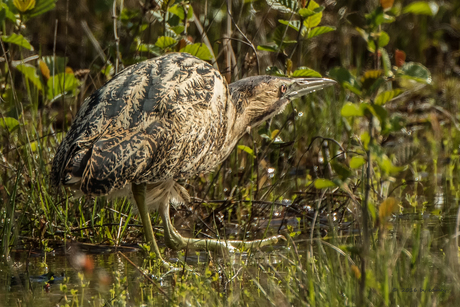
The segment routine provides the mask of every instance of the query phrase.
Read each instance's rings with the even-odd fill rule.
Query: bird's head
[[[292,78],[268,76],[257,76],[243,79],[230,84],[229,87],[232,99],[236,109],[236,124],[241,134],[248,127],[254,127],[266,120],[282,112],[288,103],[296,98],[303,96],[331,85],[337,83],[331,79],[321,78]]]

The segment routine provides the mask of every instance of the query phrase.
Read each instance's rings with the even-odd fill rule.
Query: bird
[[[228,84],[219,72],[208,63],[188,53],[169,53],[164,55],[135,64],[121,71],[86,99],[77,113],[69,131],[57,149],[52,166],[50,178],[53,187],[64,185],[77,192],[75,196],[85,196],[131,197],[142,220],[145,238],[161,261],[167,263],[162,257],[156,242],[149,213],[157,210],[163,222],[165,245],[176,250],[191,247],[208,250],[235,250],[242,247],[247,248],[272,244],[284,236],[280,235],[264,239],[249,241],[191,238],[183,238],[170,222],[169,206],[190,202],[190,197],[187,191],[178,181],[211,172],[228,157],[241,137],[251,129],[282,112],[288,103],[297,98],[334,84],[333,80],[325,78],[290,78],[265,75],[248,77]]]

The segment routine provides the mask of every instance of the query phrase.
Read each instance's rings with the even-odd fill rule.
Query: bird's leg
[[[165,261],[162,257],[155,238],[151,221],[145,202],[146,184],[144,183],[138,185],[133,183],[132,186],[132,192],[136,202],[142,222],[144,231],[145,238],[150,244],[154,251],[156,255],[160,260],[163,265],[169,269],[171,267],[169,263]]]
[[[280,239],[286,240],[283,235],[279,235],[264,239],[251,241],[231,240],[207,239],[183,238],[171,223],[169,212],[169,203],[162,203],[159,208],[159,212],[164,224],[164,232],[165,242],[167,246],[175,250],[190,247],[202,250],[225,251],[234,251],[238,248],[244,247],[246,249],[268,245],[276,243]]]

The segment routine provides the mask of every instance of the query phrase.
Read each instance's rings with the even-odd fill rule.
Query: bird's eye
[[[282,94],[286,93],[287,89],[287,86],[283,84],[282,86],[281,84],[280,90],[281,94]]]

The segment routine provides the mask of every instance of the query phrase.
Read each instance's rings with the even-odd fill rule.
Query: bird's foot
[[[201,250],[209,250],[219,252],[235,252],[241,249],[247,250],[253,248],[261,247],[277,243],[280,239],[285,240],[287,239],[282,235],[278,235],[264,239],[247,241],[237,240],[204,239],[186,238],[182,237],[177,231],[172,231],[169,236],[165,236],[166,240],[166,245],[172,249],[176,249],[189,248]]]
[[[159,212],[163,222],[165,243],[170,248],[176,250],[187,248],[202,250],[209,250],[219,252],[236,252],[240,248],[247,249],[274,244],[280,239],[287,240],[282,234],[264,239],[247,241],[235,240],[208,239],[186,238],[182,237],[171,222],[169,214],[169,203],[164,203],[159,208]]]

